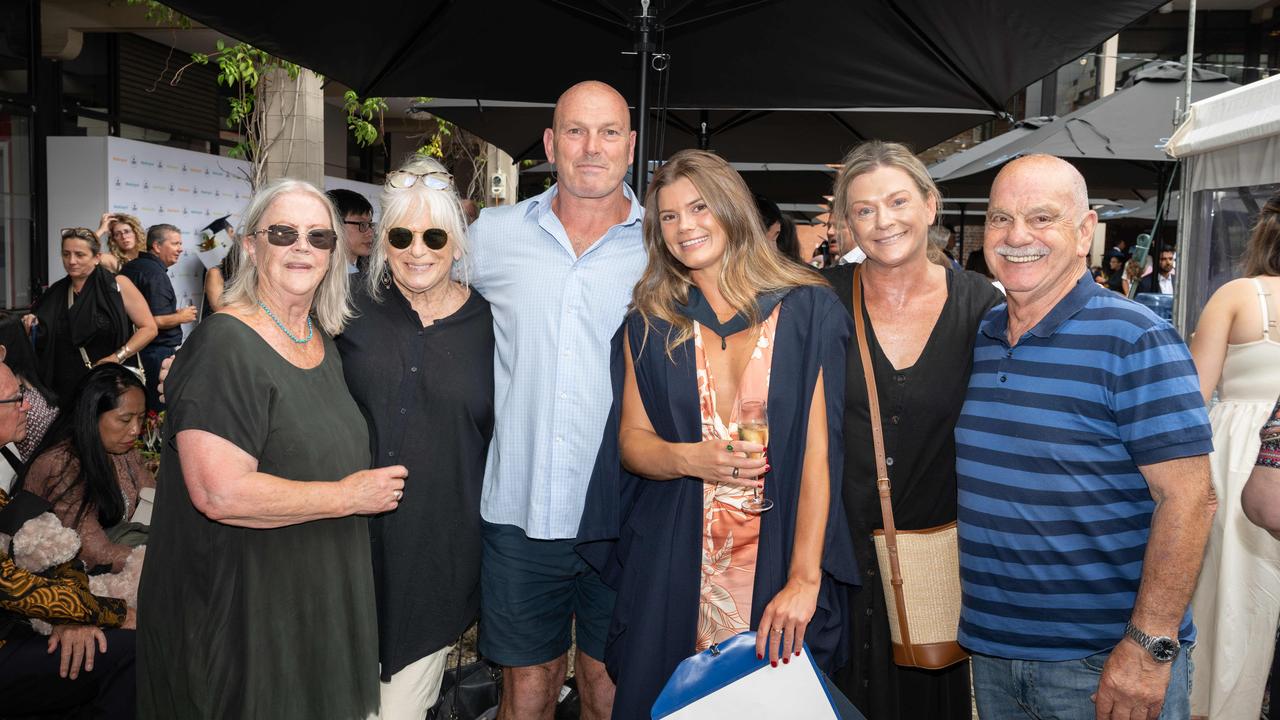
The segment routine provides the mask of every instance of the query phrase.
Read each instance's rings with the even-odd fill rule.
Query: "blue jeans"
[[[1012,660],[976,654],[972,656],[973,685],[979,717],[983,720],[1004,720],[1012,718],[1027,718],[1033,720],[1095,720],[1095,707],[1090,698],[1097,690],[1103,667],[1109,656],[1109,651],[1080,659],[1061,661]],[[1190,716],[1190,693],[1192,669],[1189,646],[1185,644],[1172,664],[1170,680],[1160,720],[1187,720]]]

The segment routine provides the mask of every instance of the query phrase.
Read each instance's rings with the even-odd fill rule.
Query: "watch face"
[[[1150,651],[1154,659],[1160,662],[1169,662],[1175,659],[1178,653],[1179,649],[1178,645],[1171,638],[1155,638],[1151,646]]]

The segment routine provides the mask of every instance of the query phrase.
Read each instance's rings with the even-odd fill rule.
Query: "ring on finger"
[[[780,635],[782,635],[785,631],[781,628],[774,628],[773,631]]]
[[[739,477],[740,468],[734,467],[731,474],[734,479],[740,478]]]
[[[732,443],[730,443],[726,445],[726,450],[729,452],[733,452],[733,447]]]
[[[403,496],[403,492],[397,489],[393,491],[393,496],[396,501],[401,500]]]

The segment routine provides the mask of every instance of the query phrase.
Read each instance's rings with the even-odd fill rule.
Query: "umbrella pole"
[[[1196,0],[1190,0],[1189,5],[1187,48],[1185,95],[1185,101],[1183,107],[1183,114],[1188,113],[1192,99],[1193,66],[1195,27],[1195,17],[1197,6]]]
[[[649,13],[650,0],[641,0],[641,14],[636,18],[637,46],[636,50],[639,63],[639,95],[636,102],[637,114],[635,157],[633,161],[633,190],[638,197],[643,197],[647,183],[648,159],[646,150],[647,142],[649,105],[648,100],[648,72],[652,54],[651,34],[652,28],[652,17]]]

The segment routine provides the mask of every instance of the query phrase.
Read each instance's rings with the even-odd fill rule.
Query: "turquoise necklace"
[[[286,336],[292,341],[297,344],[307,344],[313,337],[314,331],[311,319],[309,313],[306,319],[307,334],[305,338],[299,338],[292,333],[277,317],[262,301],[258,301],[258,304],[267,315]]]

